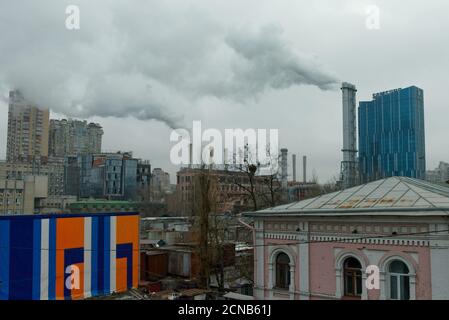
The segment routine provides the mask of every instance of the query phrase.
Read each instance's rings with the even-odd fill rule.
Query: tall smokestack
[[[292,156],[292,160],[293,176],[293,181],[295,184],[296,180],[296,154],[293,154]]]
[[[225,170],[229,169],[228,168],[228,149],[226,148],[224,148],[224,155],[223,160],[224,158],[223,162]]]
[[[288,185],[288,174],[287,170],[288,164],[288,149],[284,148],[285,149],[281,149],[281,179],[282,187],[285,191],[287,189]]]
[[[193,145],[191,142],[189,145],[189,161],[188,168],[192,168],[193,156]]]
[[[357,165],[356,157],[357,159],[356,116],[356,94],[357,90],[355,86],[352,84],[344,82],[341,89],[342,91],[343,117],[343,160],[341,164],[341,179],[343,188],[349,188],[356,185],[358,180]]]
[[[307,183],[307,156],[303,156],[303,182],[306,183]]]

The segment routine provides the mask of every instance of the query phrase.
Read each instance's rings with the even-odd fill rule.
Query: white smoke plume
[[[312,85],[324,90],[333,89],[339,81],[336,77],[327,72],[313,59],[297,52],[283,40],[281,30],[271,26],[252,31],[245,29],[231,30],[209,17],[200,10],[179,2],[175,10],[163,1],[147,0],[95,0],[52,1],[48,0],[24,0],[20,1],[1,1],[0,6],[0,80],[0,88],[20,89],[26,98],[41,106],[49,108],[58,113],[73,117],[125,117],[132,116],[142,120],[153,119],[166,123],[171,128],[184,127],[183,117],[197,100],[206,96],[235,100],[241,102],[257,97],[267,90],[285,89],[297,85]],[[65,29],[65,7],[72,4],[80,6],[82,29],[75,31]]]

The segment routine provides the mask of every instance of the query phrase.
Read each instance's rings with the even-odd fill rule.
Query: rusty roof
[[[439,185],[416,179],[404,177],[391,177],[344,190],[289,204],[263,210],[253,213],[247,213],[246,216],[254,216],[266,214],[280,213],[284,214],[291,213],[306,214],[304,213],[331,214],[349,213],[360,212],[386,212],[390,211],[396,214],[401,212],[414,211],[426,212],[433,211],[443,211],[449,215],[449,188]]]

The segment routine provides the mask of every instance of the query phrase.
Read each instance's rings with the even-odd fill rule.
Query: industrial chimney
[[[224,148],[224,155],[223,160],[224,158],[223,162],[224,168],[226,170],[228,170],[228,148]]]
[[[303,156],[303,181],[305,185],[307,182],[307,156]]]
[[[287,174],[288,161],[287,156],[288,158],[288,149],[284,148],[285,149],[281,149],[281,179],[282,187],[285,191],[287,189],[288,185],[288,172]]]
[[[358,185],[358,179],[357,149],[356,126],[356,94],[357,90],[355,86],[352,84],[344,82],[341,89],[342,91],[343,115],[343,160],[341,164],[341,180],[343,189],[349,188]]]
[[[188,167],[189,169],[192,168],[193,158],[193,145],[191,142],[189,145],[189,162]]]
[[[292,157],[292,163],[293,175],[292,179],[293,177],[293,182],[296,183],[296,154],[293,154]]]

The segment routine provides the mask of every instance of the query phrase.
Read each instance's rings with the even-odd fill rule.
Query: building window
[[[390,299],[397,300],[410,300],[410,282],[409,269],[406,264],[398,260],[394,260],[389,266],[390,295]]]
[[[276,258],[276,288],[288,290],[290,285],[290,259],[287,254],[283,253],[279,253]]]
[[[361,297],[362,293],[362,268],[361,264],[356,258],[350,257],[345,260],[344,265],[344,295],[347,297]]]

